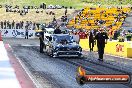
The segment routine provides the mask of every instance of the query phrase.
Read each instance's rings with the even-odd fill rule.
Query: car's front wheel
[[[57,58],[55,57],[59,57],[59,56],[57,51],[53,51],[52,54],[54,55],[51,57]]]
[[[78,58],[81,58],[82,56],[83,55],[78,55]]]
[[[53,57],[53,49],[50,54],[51,57]]]

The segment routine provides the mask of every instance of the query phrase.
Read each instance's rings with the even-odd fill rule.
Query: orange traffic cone
[[[2,41],[2,36],[0,31],[0,41]]]

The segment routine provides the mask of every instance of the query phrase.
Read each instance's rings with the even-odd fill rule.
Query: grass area
[[[92,6],[90,7],[96,6],[100,4],[103,6],[113,5],[111,6],[125,5],[132,4],[132,0],[0,0],[0,4],[4,5],[5,4],[17,5],[21,6],[26,5],[31,5],[38,6],[42,3],[46,3],[47,5],[51,4],[56,5],[60,5],[69,7],[71,6],[77,9],[81,9],[87,6]],[[36,15],[35,10],[30,10],[30,12],[25,16],[21,16],[17,13],[7,13],[6,14],[5,9],[0,9],[0,14],[1,20],[9,20],[13,21],[11,20],[19,21],[24,20],[24,21],[28,20],[29,21],[42,22],[46,22],[46,23],[50,22],[53,18],[54,17],[50,15],[50,16],[45,13],[45,10],[44,13],[41,13],[37,14]],[[61,10],[53,10],[54,13],[55,11],[56,16],[55,14],[56,18],[60,18],[63,14],[64,16],[64,12],[65,10],[63,9]],[[68,14],[70,14],[74,12],[76,10],[68,10]],[[122,1],[122,5],[121,3]]]
[[[11,4],[16,5],[16,4],[21,6],[24,5],[41,5],[39,4],[43,2],[47,4],[47,5],[51,4],[56,5],[69,6],[67,7],[71,6],[75,7],[77,9],[84,8],[82,7],[89,6],[98,6],[96,5],[100,4],[104,6],[111,5],[115,6],[116,4],[116,6],[121,5],[125,5],[132,4],[132,0],[0,0],[0,3],[3,4]]]
[[[40,5],[40,3],[46,3],[47,5],[54,4],[52,5],[57,5],[68,6],[68,7],[72,6],[76,7],[76,5],[81,1],[77,0],[0,0],[1,5],[2,4],[6,4],[6,3],[8,4],[12,3],[10,4],[16,5],[16,4],[21,6],[24,5]]]
[[[26,15],[22,16],[21,17],[19,13],[9,13],[11,12],[6,13],[4,8],[1,8],[0,11],[0,15],[1,19],[0,20],[2,21],[7,20],[11,21],[15,20],[17,22],[18,20],[18,22],[23,20],[24,21],[30,21],[39,22],[48,23],[52,21],[54,16],[52,15],[47,15],[46,12],[48,11],[44,10],[43,9],[43,13],[39,12],[41,13],[37,14],[35,9],[28,11],[30,12]],[[45,2],[43,3],[56,5],[60,4],[58,5],[63,5],[65,4],[67,6],[71,6],[72,4],[73,3],[68,3],[71,1],[75,3],[77,2],[70,0],[64,0],[66,1],[62,0],[0,0],[0,2],[2,5],[6,4],[10,4],[15,6],[16,5],[22,6],[25,5],[31,5],[38,6],[42,3]],[[64,13],[65,9],[60,9],[56,10],[47,10],[49,11],[53,11],[55,13],[55,17],[58,19],[59,18],[63,15],[64,15]],[[68,9],[68,14],[70,14],[74,12],[76,10],[72,10]]]

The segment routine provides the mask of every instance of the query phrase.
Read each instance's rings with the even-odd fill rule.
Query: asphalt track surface
[[[84,55],[82,58],[52,58],[44,53],[45,54],[40,54],[39,51],[39,40],[35,39],[26,40],[24,39],[14,39],[10,38],[12,39],[3,39],[5,44],[10,44],[13,50],[13,52],[16,56],[21,62],[23,66],[30,76],[35,84],[37,88],[132,88],[132,85],[130,84],[86,84],[82,86],[77,83],[76,80],[76,73],[78,66],[82,66],[89,74],[128,74],[132,75],[132,71],[130,70],[125,70],[119,68],[121,67],[111,65],[111,64],[103,62],[99,62],[96,60],[89,59],[92,57],[97,58],[97,54],[95,53],[90,53],[86,54],[89,56]],[[123,66],[122,67],[123,69]]]

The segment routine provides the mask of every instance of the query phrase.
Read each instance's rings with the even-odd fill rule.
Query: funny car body
[[[44,43],[46,46],[45,50],[47,54],[53,57],[81,57],[82,53],[82,49],[79,45],[79,44],[76,43],[73,39],[73,37],[68,34],[54,34],[52,35],[47,39],[44,41]]]

